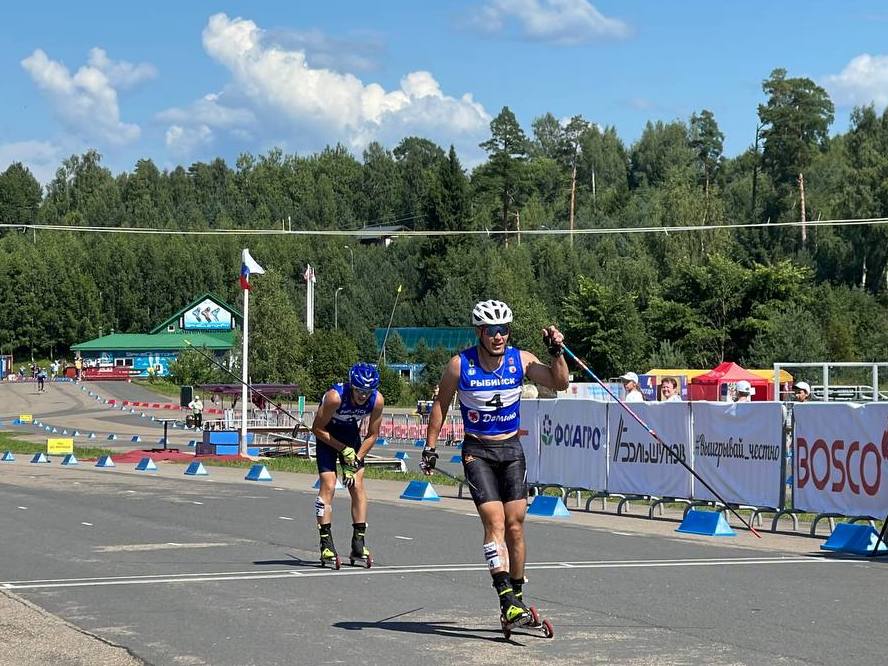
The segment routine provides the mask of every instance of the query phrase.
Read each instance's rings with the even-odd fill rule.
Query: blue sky
[[[888,7],[884,2],[799,0],[727,2],[690,0],[453,0],[448,2],[384,1],[201,2],[188,0],[136,3],[100,0],[77,2],[10,3],[0,26],[0,74],[7,101],[0,106],[0,170],[15,160],[25,163],[45,183],[65,156],[96,148],[114,173],[131,169],[138,158],[151,158],[163,169],[221,156],[232,164],[240,152],[262,153],[275,146],[303,154],[340,141],[358,154],[373,139],[393,148],[404,135],[417,134],[457,148],[466,165],[477,164],[484,156],[477,144],[488,136],[489,121],[505,104],[512,108],[529,134],[532,119],[548,111],[563,119],[578,114],[599,125],[614,125],[627,145],[638,138],[648,120],[686,119],[694,112],[710,108],[725,135],[726,154],[735,156],[753,142],[757,105],[764,101],[760,83],[777,67],[786,67],[790,76],[809,76],[828,90],[837,108],[833,132],[846,131],[852,106],[873,102],[881,113],[888,101]]]

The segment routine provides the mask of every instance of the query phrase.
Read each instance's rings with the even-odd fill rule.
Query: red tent
[[[734,386],[739,380],[747,380],[755,390],[752,400],[757,401],[773,400],[773,387],[772,383],[732,362],[723,362],[711,371],[693,378],[689,387],[689,400],[708,400],[712,401],[729,400]]]

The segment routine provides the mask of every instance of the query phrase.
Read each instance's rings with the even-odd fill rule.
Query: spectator
[[[667,402],[681,401],[681,397],[678,391],[678,381],[672,377],[666,377],[661,382],[661,394],[660,401]]]
[[[203,404],[199,395],[195,395],[193,399],[188,406],[192,411],[192,425],[198,429],[202,427],[202,416]]]
[[[82,375],[83,362],[80,356],[75,359],[75,381],[81,381]]]
[[[796,382],[793,387],[795,396],[795,402],[802,403],[806,402],[810,399],[811,393],[811,386],[806,382],[802,381],[800,382]]]
[[[624,402],[643,402],[644,398],[638,386],[639,379],[637,374],[630,371],[621,376],[620,379],[622,381],[625,393]]]
[[[755,394],[755,390],[747,380],[741,380],[736,383],[734,402],[751,402],[751,396]]]

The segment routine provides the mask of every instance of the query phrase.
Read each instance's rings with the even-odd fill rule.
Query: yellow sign
[[[32,423],[33,419],[33,418],[32,414],[20,414],[19,417],[19,423]]]
[[[47,440],[47,455],[69,454],[73,453],[74,442],[73,438],[52,438]]]

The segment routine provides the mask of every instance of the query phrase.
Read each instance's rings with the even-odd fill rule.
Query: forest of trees
[[[847,133],[829,136],[834,107],[823,88],[778,69],[762,84],[766,102],[757,109],[757,142],[735,158],[724,157],[718,121],[708,109],[674,122],[649,122],[637,142],[626,146],[614,129],[576,115],[566,124],[547,113],[523,129],[507,106],[491,121],[490,138],[481,144],[489,158],[468,173],[454,152],[420,137],[405,137],[392,151],[374,142],[358,157],[339,145],[312,155],[242,155],[232,167],[221,159],[162,171],[145,158],[130,173],[111,174],[95,151],[67,158],[44,189],[20,163],[0,173],[0,223],[153,228],[169,230],[352,230],[378,225],[402,225],[412,230],[509,232],[398,238],[388,247],[338,235],[199,236],[5,229],[0,236],[0,352],[47,357],[64,355],[72,344],[111,332],[146,332],[205,290],[240,304],[237,279],[243,246],[269,273],[257,278],[250,310],[253,381],[302,381],[315,393],[340,366],[359,357],[376,360],[372,329],[387,325],[399,284],[404,284],[393,326],[466,326],[475,300],[494,297],[509,302],[516,314],[514,341],[542,354],[538,332],[547,321],[559,324],[572,347],[604,377],[651,367],[710,367],[726,359],[762,368],[776,361],[888,360],[888,229],[881,223],[819,226],[815,222],[888,216],[888,115],[868,106],[854,109]],[[302,276],[308,262],[316,268],[316,333],[309,337],[304,326],[305,286]],[[440,350],[420,349],[415,356],[437,370],[443,362]],[[668,232],[668,227],[715,225],[739,227]],[[396,339],[386,355],[391,362],[407,356]],[[334,293],[339,286],[337,325],[334,331]],[[527,234],[535,229],[565,233]],[[739,228],[765,222],[771,227]]]

